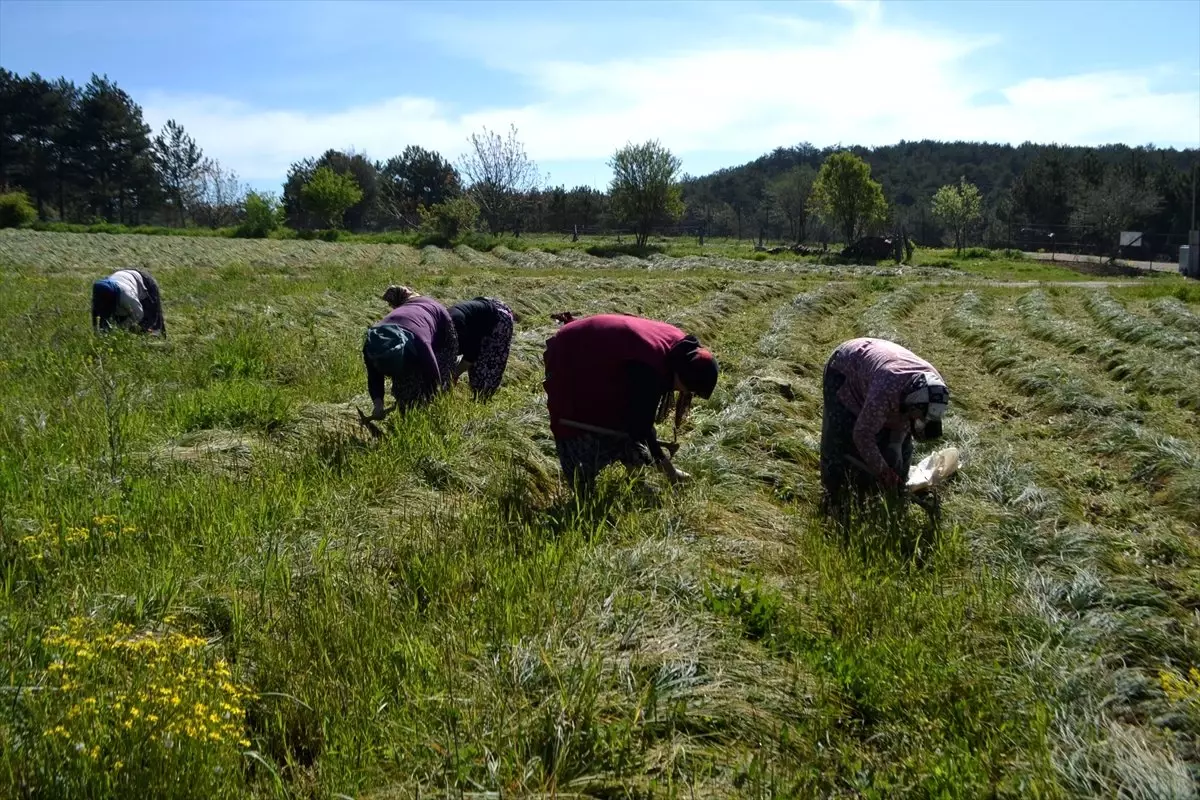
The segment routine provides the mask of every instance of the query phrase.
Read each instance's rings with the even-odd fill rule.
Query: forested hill
[[[783,213],[788,192],[798,195],[831,153],[847,148],[870,164],[873,179],[880,182],[894,214],[913,228],[932,225],[928,212],[930,200],[939,187],[965,179],[979,187],[985,198],[985,214],[992,225],[1068,226],[1086,188],[1100,186],[1110,175],[1152,194],[1158,199],[1158,210],[1140,222],[1148,229],[1163,234],[1185,235],[1191,218],[1192,171],[1200,160],[1200,151],[1114,145],[1091,147],[1026,144],[1018,145],[923,140],[873,148],[859,146],[818,148],[808,144],[779,148],[749,163],[699,177],[684,177],[684,197],[690,223],[707,219],[714,234],[737,228],[740,216],[743,235],[755,236],[764,225],[772,231],[787,223]]]

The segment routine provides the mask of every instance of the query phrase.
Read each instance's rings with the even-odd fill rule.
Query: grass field
[[[553,795],[583,797],[1196,797],[1200,750],[1200,290],[1173,277],[1106,282],[1050,265],[921,254],[916,267],[842,267],[697,255],[598,258],[582,251],[448,250],[379,244],[4,232],[0,233],[0,627],[0,776],[6,797],[364,797]],[[594,501],[579,504],[561,489],[541,391],[541,350],[557,312],[629,311],[680,323],[712,346],[724,369],[715,396],[696,405],[677,462],[697,480],[675,492],[656,477],[607,472]],[[933,532],[920,513],[864,518],[845,542],[816,517],[821,366],[837,342],[865,333],[897,339],[940,367],[954,393],[946,440],[964,450],[967,464],[946,495],[944,524]],[[488,293],[504,298],[520,315],[505,385],[490,405],[473,404],[464,388],[398,420],[376,441],[356,423],[355,407],[368,407],[359,351],[363,328],[384,314],[379,291],[397,281],[448,302]],[[91,335],[86,314],[91,280],[130,264],[150,269],[162,285],[170,338]]]

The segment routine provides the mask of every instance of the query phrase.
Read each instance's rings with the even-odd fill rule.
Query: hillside
[[[1191,220],[1192,185],[1190,174],[1200,163],[1200,150],[1155,149],[1151,146],[1066,147],[1027,143],[1018,146],[969,142],[939,142],[926,140],[873,148],[850,146],[846,148],[866,160],[889,201],[923,243],[936,243],[942,231],[928,213],[929,201],[939,187],[964,179],[977,185],[984,195],[989,220],[979,237],[991,236],[1002,247],[1013,226],[1034,225],[1050,227],[1069,225],[1081,185],[1099,184],[1107,172],[1120,171],[1138,185],[1150,186],[1160,199],[1160,210],[1138,221],[1140,229],[1177,237],[1185,235]],[[818,148],[804,144],[793,147],[780,147],[754,161],[684,181],[684,198],[688,208],[687,224],[694,225],[707,218],[713,235],[735,235],[739,211],[742,217],[742,236],[757,236],[761,227],[769,238],[781,238],[785,222],[771,198],[772,184],[796,168],[818,169],[827,156],[843,147]]]

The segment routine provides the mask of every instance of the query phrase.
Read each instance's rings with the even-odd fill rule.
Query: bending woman
[[[165,324],[158,284],[148,272],[137,269],[118,270],[108,277],[94,282],[92,292],[91,316],[94,330],[109,331],[113,324],[134,331],[165,335]]]
[[[714,390],[720,370],[710,351],[702,348],[696,338],[665,322],[618,314],[601,314],[572,321],[559,328],[547,344],[544,356],[547,399],[551,427],[565,480],[583,488],[589,487],[604,466],[619,461],[631,467],[655,465],[674,481],[688,477],[674,466],[658,441],[655,422],[665,417],[674,391],[680,392],[676,407],[676,426],[683,420],[694,394],[707,399]]]
[[[842,510],[848,489],[861,498],[868,489],[904,490],[911,464],[914,438],[934,441],[942,435],[942,418],[949,404],[949,391],[941,375],[932,365],[898,344],[882,339],[860,338],[847,341],[835,349],[826,365],[823,378],[824,403],[820,463],[826,510]]]
[[[477,297],[450,307],[449,311],[456,330],[460,359],[454,370],[455,380],[465,371],[469,374],[470,386],[475,397],[482,400],[490,398],[499,388],[506,368],[513,334],[514,315],[510,308],[497,298]]]
[[[447,308],[431,298],[421,296],[407,287],[391,286],[382,296],[394,309],[366,332],[363,345],[363,356],[367,374],[368,390],[373,403],[373,411],[369,419],[380,420],[396,409],[404,410],[429,399],[438,392],[450,387],[458,340]],[[390,378],[396,406],[384,411],[385,378]]]

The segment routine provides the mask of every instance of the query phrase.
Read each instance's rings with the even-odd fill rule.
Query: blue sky
[[[694,175],[744,162],[783,144],[882,144],[918,138],[1086,144],[1119,143],[1200,147],[1200,0],[1029,2],[940,1],[906,2],[550,2],[300,2],[1,0],[0,5],[0,67],[85,82],[92,72],[105,73],[132,94],[155,129],[174,117],[207,151],[258,188],[278,188],[290,162],[331,148],[354,149],[381,160],[415,143],[457,158],[473,130],[516,127],[529,152],[553,183],[606,185],[608,156],[627,141],[662,140]]]

